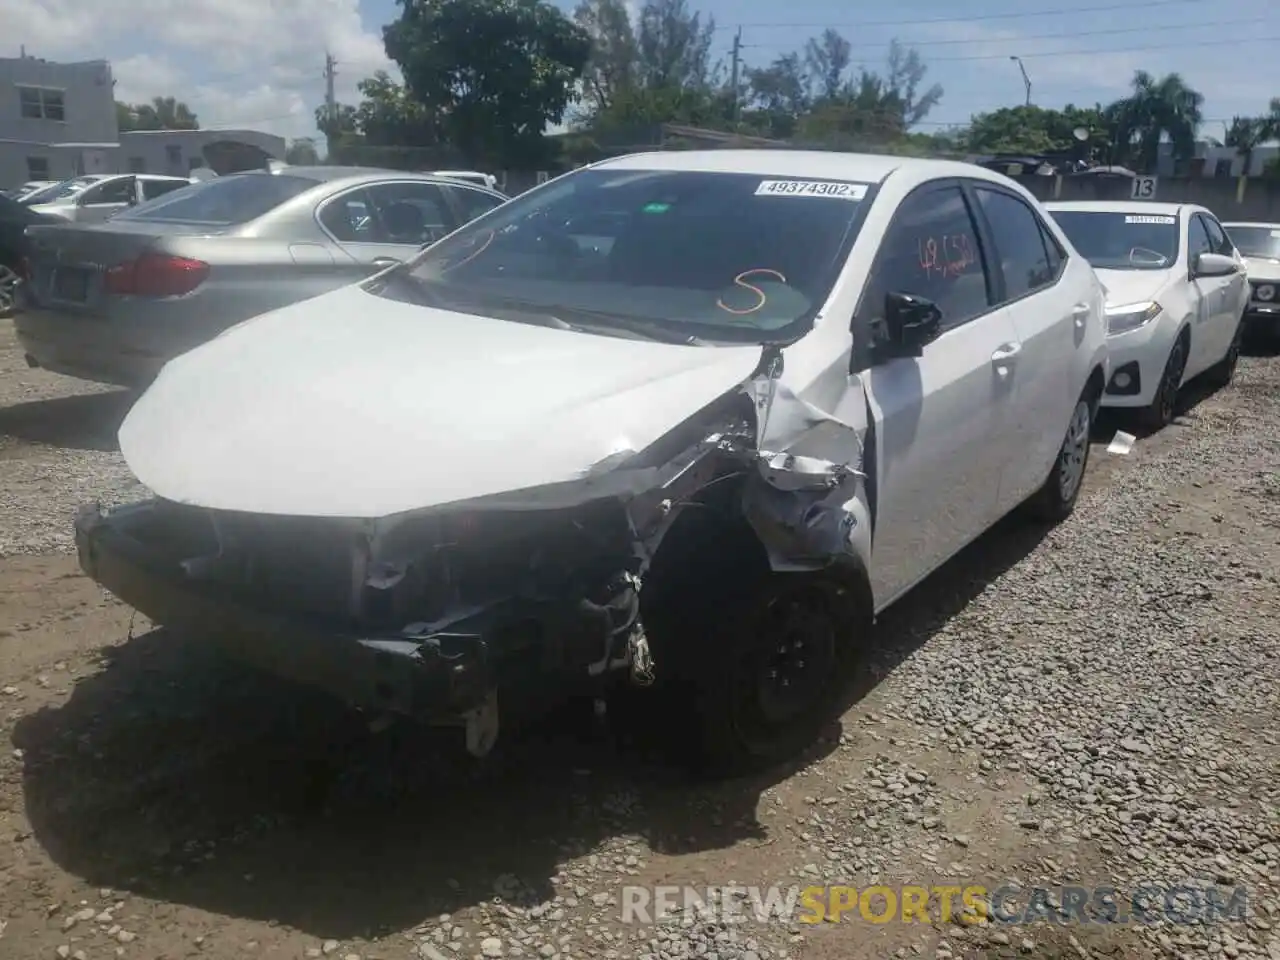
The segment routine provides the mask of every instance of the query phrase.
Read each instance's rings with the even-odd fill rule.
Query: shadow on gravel
[[[117,432],[134,399],[134,394],[127,391],[69,396],[0,407],[0,436],[7,436],[29,442],[74,449],[111,452],[118,449]]]
[[[124,889],[230,916],[278,922],[322,938],[378,937],[492,898],[522,899],[506,882],[514,876],[529,899],[549,898],[557,862],[612,837],[634,836],[660,854],[719,849],[765,835],[755,813],[761,791],[836,747],[838,728],[790,769],[752,780],[698,786],[598,735],[589,719],[559,718],[505,741],[490,765],[479,770],[449,757],[431,737],[394,730],[374,736],[336,702],[232,665],[205,646],[157,630],[112,649],[104,670],[81,681],[66,704],[21,719],[13,740],[24,752],[25,805],[37,841],[60,867],[95,885]],[[859,700],[997,576],[1035,548],[1045,530],[1012,517],[964,551],[885,617],[849,703]]]

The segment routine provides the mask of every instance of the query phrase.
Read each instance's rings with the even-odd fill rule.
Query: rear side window
[[[243,224],[259,217],[315,186],[318,182],[307,178],[280,174],[248,173],[224,177],[182,187],[152,203],[120,215],[116,219],[152,222],[181,222],[226,225]]]
[[[464,222],[475,219],[502,203],[501,199],[479,190],[452,186],[446,188],[456,200]]]
[[[868,290],[867,312],[869,317],[881,317],[885,295],[892,292],[906,293],[932,300],[942,312],[944,328],[956,327],[987,311],[991,306],[981,244],[964,196],[958,187],[921,190],[907,197],[899,208],[883,240],[879,260],[874,268]]]
[[[976,187],[974,192],[990,227],[995,247],[992,259],[1000,263],[1005,282],[1005,302],[1012,301],[1050,286],[1056,278],[1057,271],[1050,259],[1039,218],[1025,202],[1002,191]]]
[[[149,201],[189,185],[188,181],[176,179],[172,180],[158,180],[142,179],[140,181],[144,201]]]

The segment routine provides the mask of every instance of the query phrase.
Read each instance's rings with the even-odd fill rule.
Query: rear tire
[[[1205,381],[1216,389],[1223,389],[1232,383],[1237,366],[1243,340],[1245,324],[1242,318],[1238,326],[1226,353],[1223,358],[1206,372]]]
[[[18,272],[10,265],[0,263],[0,319],[6,319],[14,314],[16,306],[16,287],[20,278]]]
[[[1188,338],[1184,335],[1180,334],[1171,350],[1152,404],[1138,413],[1139,421],[1148,432],[1156,432],[1171,423],[1175,416],[1182,378],[1185,371],[1189,346]]]
[[[1090,440],[1099,400],[1098,390],[1091,384],[1082,394],[1073,410],[1066,434],[1053,467],[1043,486],[1028,500],[1027,505],[1032,516],[1043,522],[1058,523],[1070,516],[1078,499],[1087,467],[1090,451]]]

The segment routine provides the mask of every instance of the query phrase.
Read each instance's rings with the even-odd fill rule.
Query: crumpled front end
[[[838,421],[795,396],[780,383],[778,366],[766,364],[762,371],[645,449],[618,453],[590,470],[577,483],[520,491],[370,521],[249,514],[153,500],[112,511],[86,507],[75,524],[81,564],[88,575],[158,624],[216,638],[238,657],[284,676],[323,688],[370,710],[466,726],[469,750],[483,754],[496,738],[498,691],[506,710],[571,690],[594,691],[625,676],[638,685],[650,684],[663,664],[654,662],[641,610],[646,575],[678,516],[715,496],[727,499],[756,534],[773,570],[820,569],[850,558],[865,564],[870,534],[862,472],[862,426]]]

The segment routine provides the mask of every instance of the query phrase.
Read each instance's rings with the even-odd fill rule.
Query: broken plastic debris
[[[1117,431],[1107,448],[1108,453],[1116,455],[1128,455],[1132,450],[1137,438],[1133,435],[1122,431]]]

